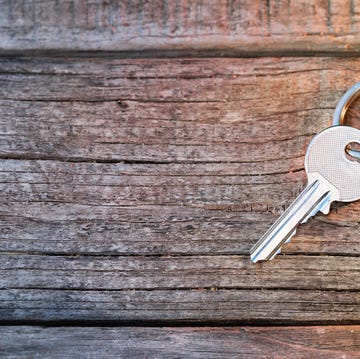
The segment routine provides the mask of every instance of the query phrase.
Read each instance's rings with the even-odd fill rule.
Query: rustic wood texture
[[[359,295],[357,290],[305,289],[301,287],[293,289],[231,288],[201,288],[195,289],[187,288],[145,289],[118,289],[122,283],[111,289],[108,284],[99,285],[99,289],[86,288],[86,283],[76,290],[57,286],[57,284],[48,283],[48,289],[34,288],[4,289],[0,291],[1,306],[0,310],[1,320],[7,323],[11,321],[20,322],[69,322],[73,324],[77,321],[101,324],[112,322],[121,325],[130,322],[139,325],[165,325],[197,323],[208,323],[220,325],[243,323],[254,324],[330,324],[344,324],[359,321]],[[25,270],[16,272],[23,277],[23,282],[31,282]],[[41,271],[42,276],[50,281],[52,272]],[[62,276],[72,277],[72,273],[62,270]],[[254,274],[249,273],[248,280],[251,284],[251,276],[259,275],[259,271]],[[106,272],[101,282],[109,279],[110,275]],[[128,278],[123,281],[131,281],[131,272],[128,272]],[[167,276],[178,275],[183,274],[178,271]],[[79,274],[75,273],[75,279],[72,285],[78,280]],[[318,273],[318,277],[327,275],[329,273]],[[264,275],[264,283],[271,275]],[[156,273],[149,271],[148,278]],[[334,282],[337,273],[332,272]],[[35,275],[32,269],[30,277]],[[199,280],[197,285],[204,285]],[[217,271],[221,273],[221,267]],[[283,273],[288,275],[289,271]]]
[[[95,321],[216,322],[220,323],[246,321],[252,323],[354,323],[360,320],[359,202],[336,206],[329,216],[319,216],[300,228],[298,235],[275,261],[255,265],[250,263],[248,255],[251,246],[300,191],[305,181],[303,158],[307,145],[314,134],[331,123],[331,115],[340,96],[353,82],[360,69],[360,60],[324,58],[202,59],[145,59],[59,58],[0,58],[1,190],[2,195],[0,251],[0,320],[55,321],[68,320]]]
[[[360,248],[359,223],[360,203],[336,204],[329,216],[319,216],[300,227],[296,237],[273,262],[252,265],[248,257],[251,246],[300,191],[305,181],[303,158],[308,142],[317,131],[331,124],[332,111],[343,92],[359,79],[360,59],[348,57],[359,54],[360,4],[352,0],[278,1],[221,0],[217,1],[185,0],[146,1],[0,0],[0,325],[0,358],[109,358],[226,358],[360,358],[360,327],[346,324],[360,324]],[[219,327],[219,325],[315,324],[324,326],[274,327]],[[360,100],[349,111],[348,122],[359,128]],[[172,327],[191,324],[203,327]],[[303,55],[336,57],[312,58]]]
[[[360,4],[352,0],[281,1],[277,0],[221,0],[217,1],[181,0],[147,1],[92,1],[54,0],[46,1],[0,0],[0,51],[48,50],[87,51],[182,50],[188,51],[205,50],[216,51],[220,54],[226,52],[230,53],[299,52],[359,52]]]
[[[57,358],[184,358],[222,358],[226,357],[255,359],[260,358],[296,358],[343,359],[360,358],[360,326],[290,327],[236,327],[214,328],[205,327],[183,328],[148,328],[130,327],[116,328],[106,327],[102,328],[76,327],[21,327],[0,327],[0,354],[2,358],[42,358],[46,357]]]

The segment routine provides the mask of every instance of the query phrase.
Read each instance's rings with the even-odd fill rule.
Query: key
[[[296,233],[296,229],[298,225],[305,222],[319,211],[325,214],[329,213],[331,203],[334,201],[349,202],[360,199],[360,163],[349,158],[346,152],[346,146],[351,142],[355,142],[360,143],[360,130],[347,126],[334,126],[324,130],[315,136],[308,146],[305,158],[305,169],[308,179],[308,183],[305,188],[290,206],[251,249],[250,254],[251,261],[255,262],[273,259],[281,250],[281,246],[285,243],[289,242],[292,236]]]

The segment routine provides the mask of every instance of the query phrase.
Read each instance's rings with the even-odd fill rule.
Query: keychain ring
[[[349,89],[347,90],[338,103],[335,109],[335,111],[333,117],[333,126],[342,125],[344,124],[345,115],[346,115],[348,109],[353,101],[359,96],[360,96],[360,82],[358,82]],[[349,154],[359,160],[360,160],[360,151],[353,150],[349,150]]]

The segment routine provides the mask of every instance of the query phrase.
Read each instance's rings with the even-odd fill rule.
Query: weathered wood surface
[[[252,265],[247,257],[250,247],[299,192],[304,183],[303,157],[308,143],[314,134],[331,123],[333,109],[345,89],[352,85],[360,68],[360,59],[311,58],[124,60],[93,58],[0,58],[0,149],[1,161],[0,320],[40,321],[67,320],[165,321],[274,322],[301,323],[358,322],[360,318],[358,273],[360,269],[359,202],[337,206],[329,216],[319,216],[300,228],[298,235],[274,262]]]
[[[1,121],[3,132],[0,150],[3,156],[34,159],[62,159],[78,161],[148,161],[159,163],[239,162],[244,164],[241,172],[259,175],[298,171],[301,167],[306,146],[314,133],[330,124],[332,112],[343,91],[354,82],[360,63],[357,59],[274,59],[234,59],[134,60],[66,59],[18,60],[0,59],[1,101]]]
[[[208,323],[220,325],[243,323],[256,324],[288,324],[292,323],[319,324],[341,324],[359,322],[359,293],[357,289],[349,290],[305,289],[299,285],[300,288],[286,289],[204,288],[169,288],[169,284],[166,289],[118,289],[123,282],[119,280],[115,288],[110,288],[105,282],[100,289],[86,288],[86,283],[82,283],[83,287],[76,290],[67,288],[56,287],[57,283],[48,283],[47,287],[52,289],[31,288],[9,289],[1,289],[0,294],[1,304],[0,313],[2,321],[35,322],[45,322],[62,321],[74,324],[74,320],[94,324],[113,322],[119,325],[130,322],[139,325],[172,325],[176,323],[186,325],[190,323]],[[31,282],[24,269],[18,272],[24,282]],[[183,274],[178,271],[168,273],[168,281],[175,282],[170,276]],[[52,273],[40,272],[50,282]],[[251,276],[260,276],[258,272],[248,274],[248,282],[252,282]],[[72,273],[59,269],[63,276],[71,277]],[[302,276],[293,277],[293,282],[301,283]],[[80,275],[75,272],[75,280],[70,284],[75,285]],[[102,283],[108,280],[110,275],[104,273]],[[198,281],[197,285],[202,287],[204,275]],[[132,273],[128,272],[127,281],[131,282]],[[337,280],[335,270],[332,274],[333,281]],[[319,278],[329,274],[324,272],[318,274]],[[157,273],[149,271],[148,278]],[[264,282],[271,275],[264,275]],[[196,277],[197,273],[194,269],[192,276]],[[222,268],[217,268],[218,273],[222,273]],[[63,282],[70,282],[70,279],[62,279]],[[287,276],[290,271],[283,271]],[[163,278],[167,273],[161,273]],[[29,275],[33,276],[34,269]],[[281,274],[282,269],[276,271]],[[318,284],[322,280],[317,278]],[[219,281],[211,284],[217,285]],[[229,269],[224,274],[229,274]]]
[[[300,190],[304,177],[303,172],[287,173],[277,173],[274,167],[274,174],[246,173],[251,165],[238,163],[232,164],[124,164],[84,163],[41,160],[4,160],[2,166],[0,186],[4,200],[0,222],[1,240],[1,251],[32,253],[58,254],[159,255],[198,255],[233,254],[247,255],[250,247],[265,231],[269,225]],[[358,226],[359,203],[340,206],[327,216],[318,216],[300,229],[296,239],[286,247],[285,253],[341,255],[356,256],[360,253],[360,246]],[[278,166],[286,166],[288,160]],[[261,164],[257,163],[260,173]]]
[[[290,327],[236,327],[214,328],[205,327],[183,328],[148,328],[130,327],[116,328],[106,327],[102,328],[80,327],[21,327],[0,327],[0,354],[2,358],[42,358],[46,357],[57,358],[187,358],[222,358],[226,357],[237,358],[296,358],[343,359],[360,358],[360,326]]]
[[[219,53],[239,54],[273,52],[279,53],[308,52],[359,52],[360,4],[352,0],[307,1],[222,0],[216,1],[182,0],[148,1],[90,1],[56,0],[46,1],[0,0],[0,50],[20,52],[26,50],[57,50],[80,51],[86,50],[101,51],[167,50],[185,50],[193,53],[198,50],[210,50]]]

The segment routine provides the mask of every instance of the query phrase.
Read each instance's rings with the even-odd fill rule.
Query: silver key
[[[289,242],[291,238],[295,233],[298,225],[305,222],[319,211],[325,214],[328,214],[332,201],[350,202],[360,199],[360,163],[352,160],[347,157],[345,149],[348,144],[352,142],[360,143],[360,130],[352,127],[344,126],[334,126],[328,128],[316,135],[309,145],[305,159],[305,168],[308,178],[308,184],[298,197],[273,225],[253,247],[251,250],[251,259],[254,263],[258,261],[271,260],[279,253],[283,244]]]

